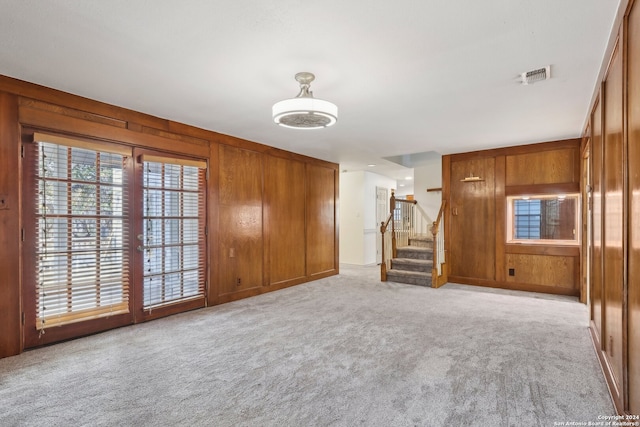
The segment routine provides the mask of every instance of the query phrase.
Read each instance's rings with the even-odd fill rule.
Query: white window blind
[[[138,249],[144,252],[143,283],[143,308],[149,311],[155,308],[195,299],[203,299],[205,292],[206,241],[205,234],[205,214],[206,162],[143,155],[141,159],[143,167],[143,219],[144,225],[143,244]]]
[[[34,143],[37,177],[35,181],[36,206],[36,311],[37,315],[36,328],[42,329],[100,317],[129,312],[129,239],[127,179],[124,169],[125,156],[121,153],[98,151],[96,145],[79,141],[76,147],[73,140],[36,134]]]

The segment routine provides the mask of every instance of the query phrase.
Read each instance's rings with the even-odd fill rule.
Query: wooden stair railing
[[[431,231],[433,238],[433,257],[432,280],[432,287],[437,288],[448,282],[448,277],[444,245],[444,213],[446,205],[446,200],[443,200],[437,217],[432,226]]]
[[[391,268],[391,260],[397,256],[397,246],[409,246],[409,238],[415,236],[416,222],[422,221],[422,217],[416,212],[417,201],[401,199],[396,198],[393,190],[390,199],[390,211],[389,215],[385,221],[381,223],[380,231],[382,236],[381,248],[382,252],[381,267],[381,281],[387,281],[387,270]]]

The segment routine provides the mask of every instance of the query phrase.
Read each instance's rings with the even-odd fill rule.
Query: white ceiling
[[[619,0],[328,0],[311,2],[296,0],[0,0],[0,73],[116,105],[338,163],[346,170],[370,170],[403,179],[407,171],[382,158],[431,151],[446,154],[580,136]],[[311,131],[280,128],[271,121],[271,104],[296,95],[299,89],[293,75],[300,71],[311,71],[317,76],[311,87],[315,96],[338,104],[339,120],[333,128]],[[519,73],[551,64],[552,79],[528,86],[519,85]]]

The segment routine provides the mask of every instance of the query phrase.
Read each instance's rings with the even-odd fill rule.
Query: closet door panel
[[[630,13],[628,20],[627,56],[628,66],[627,106],[628,110],[628,143],[629,217],[628,290],[628,335],[627,339],[628,347],[628,412],[632,414],[640,414],[640,6],[637,0]]]
[[[267,224],[268,242],[268,249],[265,262],[269,269],[269,284],[271,285],[303,278],[305,274],[306,237],[305,232],[305,163],[293,160],[269,156],[266,160],[265,177],[265,220]]]
[[[334,271],[338,269],[337,260],[337,235],[336,207],[338,180],[336,169],[307,164],[306,204],[307,214],[307,272],[308,276]]]
[[[590,297],[591,301],[591,317],[595,326],[595,330],[598,340],[602,343],[602,335],[603,331],[602,326],[603,295],[602,260],[602,223],[603,219],[602,214],[602,182],[603,160],[602,125],[602,115],[601,102],[597,102],[592,114],[592,151],[591,155],[592,169],[592,224],[593,228],[592,233],[592,248],[591,281]]]
[[[623,191],[624,187],[623,104],[623,74],[621,49],[619,43],[614,52],[604,85],[604,199],[604,246],[603,250],[604,268],[603,272],[604,284],[604,311],[605,333],[603,337],[604,347],[613,371],[617,388],[621,391],[623,386],[623,300],[624,264],[623,259],[624,231],[623,227],[624,217]]]
[[[219,210],[219,295],[231,294],[261,287],[263,283],[263,257],[262,176],[262,154],[253,151],[221,145],[219,162],[220,187]]]
[[[478,279],[495,280],[496,249],[495,226],[496,221],[495,198],[495,159],[491,157],[456,161],[451,163],[451,205],[450,210],[451,237],[451,254],[449,260],[451,267],[450,275]],[[472,174],[481,177],[480,181],[463,181]]]

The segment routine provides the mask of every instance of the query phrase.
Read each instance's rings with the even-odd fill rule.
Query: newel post
[[[432,287],[437,289],[438,279],[438,270],[437,266],[440,261],[438,253],[438,244],[439,244],[437,236],[438,232],[438,222],[434,221],[432,224],[431,231],[433,238],[432,245],[433,243],[433,260],[431,276],[432,278]]]
[[[385,221],[381,222],[380,230],[381,234],[381,253],[382,251],[381,258],[381,281],[387,281],[387,274],[385,254],[385,230],[386,232]]]

